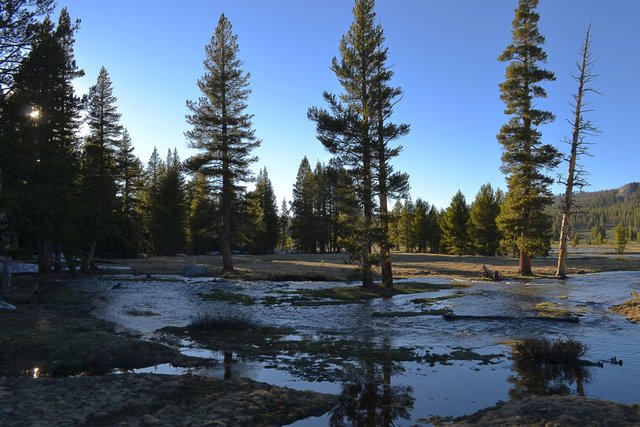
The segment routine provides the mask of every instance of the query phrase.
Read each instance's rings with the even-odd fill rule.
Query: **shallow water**
[[[260,299],[293,289],[337,286],[336,283],[296,283],[248,282],[159,276],[156,280],[129,280],[131,276],[113,276],[82,285],[104,296],[95,314],[125,328],[137,330],[151,337],[157,329],[167,326],[185,326],[196,316],[208,313],[247,313],[266,325],[294,327],[296,333],[290,340],[332,334],[351,340],[357,345],[387,349],[410,347],[417,353],[450,353],[460,346],[482,354],[503,354],[486,366],[477,361],[453,361],[448,365],[351,357],[348,364],[339,366],[324,366],[323,369],[353,369],[339,376],[341,381],[321,380],[302,370],[285,369],[286,357],[275,361],[255,360],[235,354],[233,363],[210,368],[190,369],[193,373],[221,378],[241,376],[278,385],[331,393],[342,393],[344,400],[332,414],[299,422],[294,425],[328,425],[330,417],[379,425],[414,425],[421,418],[432,416],[460,416],[532,391],[536,378],[531,379],[515,368],[510,357],[512,348],[503,343],[508,340],[538,337],[557,339],[572,338],[585,343],[589,349],[585,357],[592,362],[607,361],[614,357],[624,364],[603,363],[602,367],[587,368],[589,378],[546,378],[545,389],[628,403],[640,401],[640,351],[640,326],[608,311],[608,307],[628,299],[630,292],[640,290],[640,272],[610,272],[577,276],[563,281],[544,279],[527,282],[476,282],[471,287],[378,299],[363,304],[311,307],[296,307],[289,304],[265,305],[260,303],[247,306],[201,299],[197,294],[217,289],[245,294]],[[461,297],[441,301],[429,308],[449,308],[459,315],[537,316],[532,307],[541,302],[554,302],[568,308],[582,307],[586,311],[578,323],[542,322],[534,320],[485,320],[445,321],[439,316],[399,317],[372,317],[374,312],[416,311],[422,308],[410,301],[416,298],[450,295],[461,292]],[[182,340],[179,346],[185,354],[223,360],[223,353],[202,348],[200,344]],[[186,371],[167,366],[147,368],[148,372],[181,373]],[[428,283],[450,283],[451,279],[429,277],[421,280]]]

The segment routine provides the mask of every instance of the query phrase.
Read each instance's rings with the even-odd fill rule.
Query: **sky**
[[[307,110],[313,106],[324,107],[322,91],[342,92],[330,67],[332,58],[339,55],[339,41],[351,25],[353,1],[347,0],[97,0],[58,0],[58,8],[67,7],[72,18],[81,20],[74,47],[77,63],[87,74],[75,82],[78,94],[88,93],[103,65],[110,74],[121,120],[131,135],[136,155],[146,164],[155,146],[162,156],[175,147],[183,160],[195,153],[187,145],[186,101],[200,97],[196,82],[204,73],[205,46],[209,42],[222,12],[230,19],[239,44],[239,57],[251,76],[248,112],[254,115],[253,126],[262,143],[253,171],[266,167],[279,201],[290,200],[298,166],[305,155],[313,165],[318,161],[327,163],[331,156],[316,138],[315,124],[307,119]],[[496,59],[511,40],[511,23],[517,0],[377,0],[376,15],[383,28],[394,75],[392,83],[404,91],[391,120],[410,124],[412,133],[398,141],[405,149],[394,161],[394,169],[409,173],[412,199],[420,198],[440,208],[446,208],[459,189],[471,203],[484,182],[506,190],[504,175],[499,170],[502,150],[495,136],[507,120],[497,84],[504,81],[506,64]],[[640,0],[541,0],[538,9],[548,60],[546,68],[556,74],[556,81],[544,83],[549,97],[536,100],[538,107],[552,111],[558,117],[554,123],[540,127],[544,141],[568,153],[564,138],[571,135],[571,96],[578,87],[570,75],[575,74],[581,44],[588,25],[592,27],[595,86],[603,95],[589,96],[590,118],[600,130],[591,149],[592,157],[582,159],[593,191],[614,188],[640,179],[636,121],[640,112],[640,91],[638,43],[640,39]],[[566,173],[566,163],[550,174]],[[563,191],[560,185],[553,185],[555,194]]]

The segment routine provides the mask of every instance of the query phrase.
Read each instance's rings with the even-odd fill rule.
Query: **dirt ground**
[[[348,257],[344,254],[278,254],[257,256],[249,255],[234,255],[233,260],[239,278],[259,280],[357,280],[354,266],[348,263]],[[481,277],[482,266],[486,266],[491,271],[498,270],[503,277],[517,277],[518,269],[518,260],[513,258],[480,256],[458,256],[437,254],[393,253],[392,258],[395,277],[409,277],[433,275],[458,277],[477,278]],[[222,260],[220,255],[198,256],[185,256],[143,258],[111,261],[117,264],[130,266],[136,274],[180,274],[185,265],[198,265],[207,267],[207,275],[220,276]],[[611,249],[604,247],[590,257],[571,258],[568,263],[567,273],[571,275],[607,271],[640,270],[640,259],[635,252],[627,252],[619,256],[614,256]],[[554,276],[557,262],[555,257],[533,258],[532,267],[535,276]]]
[[[569,396],[532,396],[521,400],[514,400],[482,410],[472,415],[459,418],[449,425],[460,427],[467,426],[538,426],[551,427],[560,426],[564,427],[631,426],[640,426],[640,407],[636,405],[625,405],[612,402]]]

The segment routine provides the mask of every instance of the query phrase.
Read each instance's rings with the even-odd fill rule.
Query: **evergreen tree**
[[[621,225],[617,225],[614,231],[614,239],[617,253],[619,254],[623,253],[625,249],[628,242],[626,228]]]
[[[314,176],[307,158],[305,156],[299,166],[293,192],[293,198],[291,208],[292,214],[291,233],[295,248],[304,253],[316,253],[316,220],[314,210],[314,201],[315,187]]]
[[[356,0],[353,10],[354,20],[346,35],[342,37],[339,48],[341,58],[332,60],[332,69],[345,92],[338,97],[325,91],[323,96],[330,109],[309,108],[308,117],[316,123],[317,137],[326,148],[340,159],[341,163],[348,167],[354,178],[362,214],[354,224],[359,228],[350,234],[358,239],[348,243],[353,260],[357,258],[362,272],[362,282],[364,287],[373,287],[372,252],[375,231],[374,216],[375,203],[374,196],[376,188],[374,177],[376,163],[375,146],[376,112],[375,114],[376,85],[380,70],[380,64],[384,64],[386,51],[381,50],[383,35],[381,27],[375,23],[374,0]]]
[[[217,217],[215,202],[211,196],[211,192],[207,178],[202,173],[196,173],[189,185],[187,191],[189,195],[188,200],[189,210],[188,208],[187,225],[188,239],[190,252],[194,254],[206,254],[218,248],[217,242],[215,238],[217,229],[216,222]]]
[[[155,241],[156,252],[160,255],[173,256],[185,248],[185,230],[186,212],[185,181],[182,172],[182,164],[178,156],[176,148],[173,152],[169,149],[164,170],[160,177],[158,187],[158,209],[157,211],[159,215],[156,219],[156,233],[153,237]]]
[[[430,239],[428,217],[430,208],[428,203],[419,198],[417,198],[415,205],[414,214],[412,223],[413,233],[415,240],[416,247],[418,252],[423,253],[427,252],[428,243]]]
[[[146,179],[146,185],[143,191],[142,198],[142,214],[143,222],[145,247],[147,252],[155,254],[160,253],[160,248],[157,242],[157,237],[160,233],[162,213],[161,196],[161,182],[166,170],[166,166],[160,157],[156,147],[154,149],[147,164],[145,173]]]
[[[461,255],[469,253],[469,209],[464,196],[459,190],[452,199],[451,203],[442,215],[440,223],[442,234],[442,243],[447,254]]]
[[[248,197],[251,202],[251,216],[253,233],[251,233],[249,243],[252,252],[262,254],[272,254],[277,244],[279,228],[278,223],[278,215],[274,190],[268,176],[266,167],[259,172],[256,183],[256,188]]]
[[[143,164],[133,152],[134,148],[128,132],[124,130],[121,138],[117,144],[115,156],[115,174],[118,204],[119,208],[122,234],[120,251],[123,257],[134,257],[141,247],[143,232],[141,214],[141,200],[145,177]]]
[[[501,129],[497,137],[503,147],[502,170],[507,176],[508,190],[498,220],[499,227],[508,241],[518,246],[520,252],[519,273],[523,275],[531,275],[531,255],[547,252],[549,242],[550,218],[545,212],[545,208],[553,201],[549,186],[553,181],[544,171],[556,167],[559,161],[557,150],[552,145],[542,144],[538,126],[553,120],[555,116],[550,112],[537,109],[534,100],[547,95],[540,83],[547,80],[555,80],[554,74],[540,67],[539,63],[545,63],[547,57],[542,48],[544,40],[538,29],[539,15],[534,11],[539,0],[520,0],[513,22],[512,41],[498,59],[508,63],[506,71],[506,80],[500,84],[501,98],[506,104],[505,113],[511,117]]]
[[[591,43],[590,26],[586,33],[581,50],[581,60],[578,66],[579,75],[573,77],[578,83],[578,90],[573,96],[573,117],[574,115],[570,154],[567,160],[569,165],[567,178],[563,180],[566,187],[563,203],[563,212],[559,240],[559,250],[556,277],[565,277],[567,257],[567,245],[569,237],[569,229],[573,203],[574,187],[581,189],[586,185],[586,173],[578,162],[579,156],[589,155],[588,147],[589,143],[585,138],[597,132],[597,128],[590,121],[584,118],[585,104],[584,95],[590,92],[596,92],[590,85],[596,76],[592,70],[594,62],[590,50]]]
[[[55,0],[3,0],[0,4],[0,105],[2,105],[5,97],[13,85],[13,78],[33,41],[38,26],[37,21],[38,17],[48,15],[53,9]]]
[[[436,207],[432,205],[429,211],[427,218],[427,224],[429,240],[430,252],[433,253],[440,253],[441,241],[440,220],[441,214]]]
[[[250,93],[248,86],[249,73],[243,73],[241,60],[237,58],[238,51],[237,36],[233,34],[230,21],[222,13],[210,42],[206,47],[205,74],[197,83],[203,95],[196,102],[188,101],[187,106],[191,112],[187,117],[187,121],[193,128],[185,134],[190,141],[189,147],[201,151],[187,160],[188,168],[193,171],[199,171],[210,180],[211,187],[219,199],[222,215],[222,228],[220,235],[224,272],[233,272],[232,251],[233,210],[244,190],[243,183],[252,179],[249,165],[258,159],[250,154],[260,143],[251,127],[251,115],[246,113],[246,101]]]
[[[399,229],[399,235],[404,251],[409,252],[413,252],[416,240],[414,230],[414,222],[415,206],[411,199],[406,199],[402,208],[400,216]]]
[[[92,267],[98,243],[104,242],[113,235],[117,219],[115,215],[117,211],[116,162],[116,150],[121,140],[122,134],[122,127],[119,122],[121,117],[117,110],[117,99],[113,94],[112,82],[106,69],[102,67],[99,73],[96,84],[90,88],[88,100],[88,107],[86,123],[89,129],[89,135],[85,141],[82,163],[82,178],[81,190],[85,206],[83,211],[85,236],[88,248],[83,263],[83,271]]]
[[[470,208],[469,229],[470,241],[474,252],[480,255],[495,256],[501,237],[497,226],[496,219],[500,211],[500,207],[503,197],[502,191],[499,189],[494,192],[491,184],[483,184]]]
[[[75,186],[78,170],[78,136],[80,99],[75,95],[72,80],[82,75],[73,58],[73,36],[78,24],[72,24],[67,11],[63,8],[56,28],[48,16],[42,23],[35,26],[32,51],[24,58],[14,78],[13,90],[3,109],[0,136],[2,144],[2,155],[0,161],[2,188],[13,231],[20,234],[22,242],[32,242],[37,247],[39,271],[45,273],[51,272],[51,255],[55,253],[58,261],[63,245],[70,256],[75,247],[74,213],[78,205],[75,196]]]
[[[389,197],[397,198],[406,197],[409,187],[408,174],[394,172],[392,167],[391,160],[399,155],[402,150],[402,146],[390,147],[390,142],[408,134],[410,129],[408,124],[395,124],[389,121],[393,113],[393,109],[402,94],[401,88],[389,86],[393,73],[386,64],[388,52],[387,48],[383,47],[384,37],[380,28],[380,36],[377,40],[379,44],[376,48],[378,53],[375,57],[377,74],[374,81],[373,98],[375,113],[375,139],[374,143],[375,159],[375,167],[379,199],[380,229],[380,236],[379,240],[381,265],[381,281],[384,286],[391,287],[393,283],[393,274],[390,254],[391,244],[389,234],[389,222],[388,201]]]
[[[290,233],[291,221],[289,205],[285,199],[283,199],[281,205],[279,216],[279,227],[278,246],[281,251],[287,251],[291,249],[290,240]]]

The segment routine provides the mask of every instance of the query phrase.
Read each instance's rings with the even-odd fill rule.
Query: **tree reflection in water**
[[[571,339],[564,341],[560,340],[555,342],[542,339],[526,339],[516,344],[513,349],[513,364],[512,369],[515,374],[507,379],[513,386],[509,392],[511,399],[519,399],[531,395],[567,395],[572,393],[572,385],[575,384],[575,394],[579,396],[585,396],[584,385],[590,381],[590,375],[581,358],[586,351],[586,345]]]
[[[379,363],[370,359],[366,359],[362,361],[360,377],[344,383],[342,395],[339,403],[330,416],[330,425],[334,427],[349,425],[360,426],[377,426],[388,427],[393,426],[395,421],[399,419],[409,419],[414,405],[413,389],[409,386],[392,386],[391,381],[393,372],[403,369],[389,360]]]

